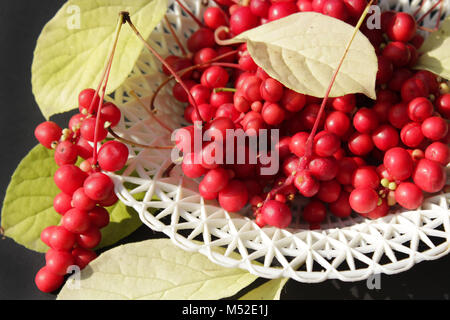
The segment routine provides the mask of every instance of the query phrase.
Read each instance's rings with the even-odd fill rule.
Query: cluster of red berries
[[[447,85],[430,72],[412,70],[418,58],[418,51],[424,40],[417,32],[417,21],[407,13],[389,11],[382,14],[382,29],[370,29],[364,25],[361,30],[375,47],[379,60],[379,70],[377,76],[377,100],[373,101],[362,95],[351,94],[329,100],[324,115],[320,118],[321,99],[301,94],[288,89],[257,66],[248,52],[245,44],[234,46],[218,45],[215,40],[215,30],[222,26],[228,26],[228,34],[220,28],[220,37],[231,37],[259,25],[297,12],[316,11],[355,25],[368,3],[364,0],[307,0],[289,1],[251,0],[248,5],[239,5],[229,0],[215,0],[221,6],[208,8],[203,15],[204,25],[186,41],[191,57],[168,56],[165,61],[176,71],[190,70],[182,73],[185,87],[189,88],[190,97],[178,82],[173,88],[173,97],[182,102],[188,102],[184,116],[188,122],[203,121],[204,129],[216,132],[225,138],[227,129],[242,129],[248,135],[258,134],[260,129],[279,130],[281,138],[276,146],[281,161],[280,170],[274,175],[262,175],[263,163],[224,164],[205,161],[205,156],[211,153],[212,146],[226,143],[218,139],[204,142],[199,152],[184,152],[182,168],[185,175],[191,178],[202,178],[199,187],[200,194],[206,199],[217,199],[224,209],[235,212],[250,204],[253,209],[256,221],[261,226],[270,225],[285,229],[292,221],[292,213],[288,204],[297,195],[311,199],[302,210],[302,219],[317,229],[329,210],[338,217],[349,217],[353,211],[366,217],[377,218],[387,215],[391,207],[397,204],[408,209],[416,209],[423,203],[424,193],[436,193],[444,188],[446,181],[445,167],[450,161],[448,122],[450,115],[450,96]],[[193,150],[193,136],[194,126],[188,126],[175,138],[179,150]],[[205,67],[204,64],[223,54],[233,53],[218,62]],[[249,154],[248,145],[239,145],[237,149]],[[314,127],[319,131],[311,136]],[[188,68],[201,64],[201,68]]]
[[[96,155],[93,142],[100,142],[106,139],[108,133],[107,128],[116,126],[120,122],[121,112],[113,103],[103,103],[97,116],[100,98],[94,89],[84,89],[79,96],[79,112],[70,119],[69,128],[63,130],[56,123],[49,121],[39,124],[35,130],[35,136],[44,147],[55,150],[54,155],[55,162],[59,167],[54,176],[54,182],[61,191],[54,199],[54,210],[62,216],[60,225],[48,227],[41,232],[41,240],[50,247],[46,255],[46,266],[40,269],[35,278],[36,285],[42,292],[51,292],[60,287],[67,272],[68,268],[75,265],[82,269],[91,261],[97,257],[93,249],[101,242],[101,234],[100,230],[108,225],[110,220],[109,213],[105,208],[114,205],[118,200],[114,192],[114,184],[109,176],[100,170],[113,172],[122,169],[126,163],[129,152],[126,145],[117,141],[109,141],[103,144]],[[84,160],[79,166],[75,165],[80,156]]]

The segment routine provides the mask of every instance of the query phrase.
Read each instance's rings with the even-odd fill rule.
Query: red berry
[[[245,7],[240,7],[232,14],[230,18],[230,29],[233,34],[237,35],[245,31],[253,28],[258,25],[258,20],[256,16],[252,13],[249,7],[243,6]]]
[[[322,9],[323,14],[333,17],[340,20],[345,21],[347,20],[349,15],[346,6],[342,0],[327,0],[324,5]]]
[[[446,118],[450,118],[450,94],[444,94],[437,99],[436,104],[438,111],[441,114]]]
[[[102,170],[113,172],[120,170],[124,167],[128,159],[129,152],[128,147],[124,144],[120,142],[116,141],[109,141],[103,144],[98,153],[98,162]]]
[[[83,248],[86,249],[92,249],[96,247],[100,243],[101,239],[101,233],[98,228],[94,227],[91,227],[91,228],[83,233],[77,235],[77,239],[76,240],[78,245]]]
[[[388,83],[392,76],[394,72],[394,68],[393,64],[391,60],[384,56],[379,56],[378,58],[378,62],[377,83],[380,84],[384,84]]]
[[[62,134],[62,130],[56,123],[49,121],[41,123],[37,126],[34,133],[36,138],[39,142],[41,144],[45,147],[49,149],[53,148],[52,147],[52,143],[54,142],[58,142],[60,139]]]
[[[429,139],[433,141],[437,141],[442,139],[447,135],[448,131],[448,126],[447,122],[443,119],[439,117],[430,117],[423,122],[421,128],[424,136]]]
[[[356,107],[356,98],[354,94],[351,94],[340,97],[334,98],[332,102],[332,105],[335,110],[340,111],[347,113],[349,113],[353,111]]]
[[[313,200],[307,204],[303,209],[303,219],[307,222],[311,224],[318,224],[324,221],[326,216],[326,209],[325,205],[321,202],[316,200]]]
[[[390,108],[388,114],[388,119],[389,121],[395,128],[400,129],[409,122],[408,111],[408,104],[403,102],[398,104],[397,104]]]
[[[340,147],[340,140],[338,136],[333,133],[325,131],[322,131],[315,136],[314,141],[314,153],[319,156],[324,157],[328,157],[333,155]]]
[[[320,187],[320,183],[308,172],[306,171],[302,171],[304,172],[299,172],[295,177],[294,184],[295,186],[302,195],[309,198],[315,196],[318,192]]]
[[[358,188],[352,191],[349,198],[349,202],[353,210],[361,214],[365,214],[370,212],[376,209],[378,201],[378,195],[376,191],[371,188],[364,187],[366,188]]]
[[[63,276],[53,273],[48,267],[44,267],[40,269],[36,275],[35,279],[35,283],[39,290],[43,292],[48,293],[52,292],[58,289],[62,284],[64,279]]]
[[[84,186],[84,190],[87,196],[94,200],[98,201],[105,200],[110,194],[114,188],[114,184],[110,177],[102,173],[93,173],[86,179],[83,185]]]
[[[429,90],[427,86],[422,80],[416,78],[412,78],[404,82],[401,89],[401,94],[402,98],[405,102],[409,102],[414,99],[418,97],[427,97],[429,94]]]
[[[48,226],[50,227],[46,227],[41,233],[40,238],[42,242],[46,244],[46,245],[50,247],[50,239],[52,235],[53,231],[56,227],[57,226]]]
[[[81,187],[74,192],[72,196],[72,203],[73,207],[77,209],[86,211],[90,210],[94,208],[96,204],[96,202],[90,198],[85,194],[84,188]]]
[[[409,103],[408,108],[408,115],[411,120],[417,122],[422,122],[428,118],[432,116],[434,110],[433,105],[427,98],[421,97],[419,97],[414,99]]]
[[[450,162],[450,147],[447,145],[441,142],[434,142],[428,146],[425,152],[425,157],[426,159],[431,160],[437,162],[442,165],[445,166]]]
[[[118,198],[114,192],[110,192],[112,193],[105,199],[100,201],[98,201],[98,205],[102,206],[103,207],[109,207],[117,203],[119,199]]]
[[[389,174],[395,179],[401,181],[405,180],[410,177],[413,172],[413,161],[409,153],[405,149],[398,147],[396,147],[389,150],[385,153],[384,160],[384,165]]]
[[[339,198],[334,202],[329,204],[329,206],[331,213],[338,217],[343,218],[348,217],[352,214],[352,209],[349,202],[349,198],[350,194],[346,191],[342,191],[340,194]]]
[[[73,197],[69,195],[62,192],[55,196],[53,203],[53,206],[56,212],[62,215],[63,215],[69,210],[72,208],[71,204],[72,198]]]
[[[229,180],[229,176],[228,171],[222,168],[216,168],[218,169],[213,169],[209,171],[206,174],[202,181],[204,188],[205,188],[210,192],[217,193],[224,189],[227,185]]]
[[[338,200],[339,197],[342,189],[340,184],[335,180],[330,180],[332,181],[324,181],[320,183],[320,187],[318,192],[316,196],[318,199],[326,203],[332,203]]]
[[[414,183],[408,182],[402,182],[397,188],[395,192],[395,198],[398,204],[405,208],[410,210],[414,210],[421,206],[423,202],[424,197],[422,192],[419,187],[417,187]]]
[[[352,135],[348,141],[348,146],[350,151],[354,154],[359,156],[363,156],[366,155],[372,151],[374,146],[371,136],[368,134],[358,133],[356,133]]]
[[[218,196],[218,192],[210,192],[203,182],[202,180],[199,185],[199,192],[202,197],[206,200],[213,200],[217,198]]]
[[[205,174],[206,174],[207,170],[201,164],[201,160],[200,156],[196,156],[196,154],[192,153],[188,153],[183,157],[182,168],[183,172],[187,177],[195,179],[200,177]]]
[[[109,223],[110,222],[110,218],[109,213],[105,208],[97,206],[92,209],[88,211],[88,214],[89,220],[91,224],[99,229],[106,227]]]
[[[84,90],[80,92],[78,99],[79,105],[79,109],[80,113],[85,114],[88,112],[91,105],[92,104],[92,113],[96,113],[98,109],[100,100],[100,98],[94,89],[88,88],[90,89],[84,89]],[[95,99],[93,103],[93,105],[92,102],[95,95]]]
[[[422,142],[424,138],[420,124],[416,122],[412,122],[404,126],[401,131],[400,136],[403,143],[407,146],[411,148],[414,148],[419,146]]]
[[[351,123],[349,118],[346,113],[339,111],[334,111],[329,114],[325,121],[325,129],[330,132],[335,134],[336,135],[341,137],[345,135],[349,131]]]
[[[76,190],[82,186],[87,176],[85,172],[84,172],[75,165],[63,165],[55,172],[54,177],[54,181],[58,188],[63,192],[71,196]]]
[[[282,1],[280,2],[276,2],[271,5],[269,9],[268,16],[269,21],[273,21],[290,15],[294,13],[298,12],[298,8],[296,4],[294,2],[286,1]]]
[[[362,214],[362,215],[374,220],[377,219],[384,217],[389,213],[389,207],[386,199],[382,199],[381,201],[381,205],[379,202],[377,205],[375,209],[365,214]]]
[[[89,263],[97,257],[96,253],[94,251],[86,249],[80,247],[76,247],[72,252],[72,254],[75,260],[75,264],[79,266],[81,268],[79,269],[84,269]]]
[[[446,174],[445,170],[439,163],[426,159],[422,159],[417,164],[413,174],[413,179],[415,184],[425,192],[434,193],[440,191],[444,186],[446,182]]]
[[[211,66],[203,72],[201,79],[201,84],[209,88],[218,88],[225,87],[228,82],[229,78],[227,71],[223,68],[219,66]]]
[[[263,99],[270,102],[278,102],[283,96],[284,91],[283,89],[283,85],[276,80],[272,78],[268,78],[264,80],[263,80],[260,87],[260,92],[262,99]]]
[[[416,21],[413,16],[407,13],[402,12],[398,12],[392,18],[389,22],[387,26],[387,33],[390,39],[394,41],[398,41],[407,42],[413,38],[416,33],[417,25]]]
[[[66,251],[72,249],[75,243],[76,237],[75,239],[75,234],[65,229],[64,227],[60,226],[56,226],[51,230],[51,234],[49,239],[50,247],[54,249],[59,250]]]
[[[290,89],[285,89],[284,92],[283,96],[281,99],[281,106],[282,106],[287,110],[291,112],[297,112],[303,109],[306,103],[306,99],[305,95],[296,92]]]
[[[343,185],[348,185],[352,184],[352,180],[353,174],[357,168],[358,166],[354,159],[347,157],[339,161],[339,170],[338,170],[336,179]]]
[[[337,160],[331,157],[324,158],[320,157],[314,159],[310,162],[308,167],[310,172],[312,176],[321,181],[329,181],[333,179],[337,176],[339,167]]]
[[[86,211],[80,210],[75,208],[70,210],[63,216],[62,221],[62,226],[69,231],[75,233],[82,233],[86,231],[90,228],[90,222],[89,217]]]
[[[76,143],[76,144],[78,151],[79,156],[83,158],[84,159],[88,159],[91,157],[92,157],[93,152],[93,148],[92,147],[87,140],[82,137],[80,137]]]
[[[313,11],[312,0],[298,0],[297,2],[297,6],[300,12],[309,12]]]
[[[208,7],[203,14],[204,21],[207,26],[212,29],[216,29],[221,26],[223,26],[227,24],[227,19],[226,15],[220,8],[216,7]]]
[[[380,179],[376,171],[376,168],[371,166],[366,166],[356,169],[356,170],[353,175],[352,180],[352,184],[354,188],[367,188],[376,189],[380,184]]]
[[[401,67],[405,66],[409,64],[411,59],[411,53],[406,44],[402,42],[395,42],[395,41],[387,44],[383,51],[382,55],[386,58],[390,60],[396,67]]]
[[[378,127],[378,120],[376,112],[372,109],[364,108],[362,108],[358,110],[358,112],[354,115],[353,120],[353,125],[356,130],[361,133],[368,133],[372,131]]]
[[[397,146],[399,142],[399,135],[396,129],[393,127],[389,125],[383,125],[379,127],[372,133],[372,138],[373,142],[378,149],[382,151],[386,151],[392,148]]]
[[[61,251],[53,249],[49,249],[45,255],[46,261],[46,267],[53,273],[58,275],[63,276],[67,273],[67,269],[75,263],[73,257],[71,253],[66,251]]]
[[[263,106],[261,114],[262,114],[263,119],[267,124],[276,126],[277,125],[281,124],[285,118],[285,112],[278,104],[274,103],[268,103],[264,106]]]
[[[115,127],[120,121],[121,117],[121,112],[119,108],[117,106],[112,103],[108,102],[103,105],[100,113],[101,119],[105,122],[109,122],[111,127]]]
[[[269,10],[269,9],[271,5],[270,1],[266,0],[252,0],[250,3],[250,9],[252,13],[256,16],[264,18],[267,18]]]
[[[200,28],[190,36],[187,42],[187,46],[189,51],[194,52],[196,52],[203,48],[210,47],[214,47],[215,43],[214,33],[211,29],[205,28]],[[180,69],[174,71],[178,71],[191,65],[189,61],[189,65],[186,65],[180,68],[176,68],[176,69]]]
[[[268,200],[264,205],[261,210],[262,217],[265,223],[272,226],[283,229],[288,227],[290,225],[292,218],[292,214],[290,208],[286,204],[279,201],[273,200]]]
[[[67,141],[63,141],[58,144],[55,150],[55,152],[54,156],[56,164],[59,166],[70,164],[75,164],[77,160],[78,156],[78,149],[76,145],[75,145],[71,142]]]
[[[82,123],[80,129],[81,136],[85,139],[91,142],[94,142],[95,134],[96,122],[96,118],[86,118]],[[105,129],[103,120],[100,120],[99,123],[97,134],[97,142],[102,141],[107,137],[108,131]]]
[[[228,92],[222,91],[216,92],[212,91],[210,98],[210,103],[214,108],[218,108],[225,104],[229,104],[233,102],[233,96],[234,96],[232,92]]]
[[[359,19],[367,5],[367,1],[365,0],[344,0],[343,2],[345,3],[348,13],[354,18]]]
[[[237,212],[241,210],[247,203],[248,199],[248,193],[245,184],[238,180],[231,180],[228,184],[223,190],[219,192],[219,203],[221,207],[230,212]]]

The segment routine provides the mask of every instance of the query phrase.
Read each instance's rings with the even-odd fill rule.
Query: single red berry
[[[321,202],[316,200],[313,200],[307,204],[303,209],[303,219],[307,222],[311,224],[318,224],[324,221],[326,216],[326,209],[325,205]]]
[[[369,133],[378,127],[378,120],[376,112],[372,109],[366,108],[362,108],[358,110],[358,111],[353,117],[353,125],[356,130],[361,133]]]
[[[106,227],[109,223],[110,221],[110,217],[109,213],[106,209],[102,207],[97,206],[92,209],[88,211],[88,214],[89,220],[91,224],[99,229]]]
[[[227,71],[223,68],[219,66],[211,66],[203,72],[201,79],[201,84],[209,88],[218,88],[225,87],[228,82],[229,78]]]
[[[202,181],[203,184],[206,189],[210,192],[218,193],[219,192],[224,189],[227,185],[229,180],[229,176],[228,171],[222,168],[216,168],[218,169],[213,169],[209,171],[205,175]]]
[[[395,192],[395,198],[398,204],[405,208],[410,210],[414,210],[421,206],[423,202],[424,197],[421,189],[413,183],[409,182],[402,182],[397,188]]]
[[[90,222],[89,217],[86,211],[80,210],[75,208],[70,210],[63,216],[62,221],[62,226],[69,231],[75,233],[82,233],[86,231],[90,228]]]
[[[262,99],[263,99],[270,102],[278,102],[283,96],[284,91],[283,89],[283,85],[276,80],[272,78],[268,78],[264,80],[263,80],[260,87],[260,92]]]
[[[336,178],[342,185],[348,185],[352,184],[352,182],[353,174],[358,167],[358,166],[354,159],[353,159],[349,157],[346,157],[339,161],[339,167]]]
[[[358,19],[362,14],[367,5],[367,1],[365,0],[345,0],[343,1],[345,4],[348,12],[353,18]]]
[[[56,171],[54,175],[54,179],[55,183],[60,190],[68,195],[72,195],[76,190],[82,186],[84,182],[87,177],[86,173],[82,171],[77,166],[73,165],[63,165]]]
[[[269,9],[271,5],[270,1],[266,0],[251,0],[250,5],[250,9],[252,13],[256,16],[264,18],[267,18],[269,10]]]
[[[395,128],[400,129],[404,126],[409,122],[408,111],[408,104],[403,102],[393,106],[389,109],[388,116],[389,123],[393,125]]]
[[[98,228],[94,227],[91,227],[91,228],[83,233],[77,235],[76,241],[79,246],[85,249],[92,249],[96,247],[100,243],[101,239],[101,233]]]
[[[326,203],[332,203],[338,200],[339,197],[342,189],[340,183],[335,180],[331,180],[329,181],[324,181],[320,183],[320,187],[318,192],[316,196],[317,198],[318,199]]]
[[[200,156],[196,156],[196,154],[194,153],[188,153],[183,157],[182,168],[183,172],[187,177],[195,179],[200,177],[205,174],[206,174],[207,170],[202,166],[201,161],[202,163]]]
[[[448,125],[446,121],[440,117],[431,117],[425,120],[422,124],[421,128],[424,136],[429,139],[433,141],[437,141],[442,139],[447,135],[448,129]]]
[[[76,248],[72,250],[72,255],[74,258],[75,264],[81,268],[79,269],[84,269],[89,263],[97,257],[96,253],[94,251],[86,249],[79,247]]]
[[[261,214],[264,222],[271,226],[277,227],[278,228],[283,229],[287,228],[290,224],[292,219],[292,214],[290,208],[286,204],[279,201],[273,200],[268,200],[264,205],[261,210]]]
[[[332,105],[335,110],[340,111],[347,113],[349,113],[353,111],[356,107],[356,98],[354,94],[351,94],[340,97],[334,98],[332,101]]]
[[[305,95],[296,92],[290,89],[285,89],[284,92],[283,96],[280,103],[287,111],[293,112],[297,112],[301,110],[305,107],[306,102],[306,98]]]
[[[299,172],[295,177],[294,184],[295,186],[302,195],[309,198],[315,196],[318,192],[320,187],[320,183],[308,172],[306,171],[302,171],[304,172]]]
[[[190,36],[187,42],[187,46],[189,51],[194,52],[196,52],[203,48],[210,47],[214,47],[215,44],[214,33],[211,29],[207,28],[200,28]],[[189,66],[190,65],[185,65],[187,66],[184,66],[180,69],[174,71],[178,71],[184,68]]]
[[[385,198],[380,200],[382,201],[378,203],[375,209],[369,212],[361,215],[373,220],[381,218],[386,216],[389,212],[390,208],[388,204],[386,199]]]
[[[401,67],[405,66],[409,64],[411,59],[411,52],[408,48],[408,47],[405,43],[397,41],[395,41],[387,44],[385,48],[383,50],[382,55],[386,58],[387,58],[393,63],[395,67]]]
[[[109,141],[103,144],[98,153],[98,162],[102,170],[113,172],[120,170],[124,167],[128,159],[129,153],[128,147],[124,144],[118,141]]]
[[[321,157],[328,157],[333,155],[340,147],[341,142],[338,136],[333,133],[325,131],[322,131],[317,134],[314,139],[314,153]]]
[[[62,284],[64,279],[63,276],[54,273],[46,266],[39,270],[35,277],[35,283],[39,290],[43,292],[48,293],[52,292],[58,289]]]
[[[439,113],[446,118],[450,118],[450,94],[444,94],[438,98],[436,102],[436,106],[437,108]]]
[[[79,105],[79,109],[80,113],[85,114],[87,114],[91,105],[92,104],[92,113],[96,113],[98,109],[100,101],[100,98],[94,89],[88,88],[90,89],[84,89],[84,90],[80,92],[78,99]],[[92,102],[95,96],[95,99],[93,103],[93,105]]]
[[[210,98],[210,104],[216,109],[225,104],[228,104],[233,102],[233,93],[231,92],[222,91],[216,92],[212,91]]]
[[[384,56],[379,56],[378,58],[378,62],[377,83],[380,84],[384,84],[388,83],[392,76],[394,72],[394,67],[392,61],[388,58]]]
[[[275,126],[281,124],[285,118],[286,114],[284,110],[276,103],[268,103],[264,106],[263,106],[261,114],[262,114],[263,119],[267,124]]]
[[[404,82],[401,89],[401,94],[403,101],[408,102],[418,97],[428,97],[429,93],[429,90],[427,86],[422,80],[416,78],[412,78]]]
[[[421,144],[424,139],[424,135],[423,135],[420,123],[414,122],[413,122],[404,126],[401,131],[400,136],[403,143],[407,146],[411,148],[413,148],[417,147]]]
[[[400,68],[396,70],[395,70],[389,82],[388,86],[390,90],[400,92],[404,83],[413,76],[413,75],[412,71],[407,68]]]
[[[250,8],[246,6],[240,7],[231,15],[230,20],[230,29],[233,34],[237,35],[245,31],[253,28],[258,25],[258,21],[257,17],[252,13]]]
[[[111,192],[109,196],[105,199],[100,201],[98,201],[98,205],[102,206],[103,207],[108,207],[112,206],[117,203],[119,199],[118,198],[114,192]]]
[[[80,132],[82,137],[88,141],[93,142],[95,138],[96,118],[88,118],[83,121],[81,125]],[[97,141],[102,141],[107,137],[108,133],[107,129],[104,126],[104,121],[100,119],[97,134]]]
[[[71,164],[72,165],[76,163],[78,156],[78,148],[71,142],[67,141],[63,141],[63,142],[58,143],[57,147],[56,147],[54,156],[56,164],[59,166]]]
[[[346,113],[339,111],[335,111],[330,113],[327,117],[325,121],[325,129],[330,132],[335,134],[336,135],[341,137],[343,136],[349,131],[351,123],[350,118],[348,117]]]
[[[75,263],[74,259],[71,253],[66,251],[61,251],[53,249],[49,249],[45,255],[46,261],[46,267],[53,273],[58,275],[63,276],[67,273],[68,268]]]
[[[53,206],[56,212],[62,215],[63,215],[69,210],[73,207],[71,206],[72,196],[62,192],[55,196],[53,203]]]
[[[362,156],[366,155],[372,151],[374,146],[372,139],[370,135],[365,133],[356,133],[352,135],[348,141],[348,146],[350,151],[354,154],[358,156]]]
[[[218,196],[218,192],[210,192],[203,182],[202,180],[199,185],[199,192],[202,197],[206,200],[212,200],[217,199]]]
[[[214,118],[222,118],[222,117],[231,119],[233,122],[237,120],[241,114],[235,107],[232,103],[225,103],[216,109],[216,112]]]
[[[429,160],[435,161],[444,166],[447,166],[450,161],[450,148],[448,145],[441,142],[434,142],[428,146],[425,152],[425,158]]]
[[[352,178],[352,184],[354,188],[367,188],[376,189],[380,184],[380,179],[377,172],[375,167],[369,166],[365,166],[357,169],[355,171]]]
[[[98,172],[99,173],[94,173],[89,176],[85,181],[83,185],[85,193],[89,197],[94,200],[99,201],[106,199],[114,189],[114,184],[110,177],[102,173]]]
[[[309,12],[313,11],[312,0],[298,0],[297,2],[297,6],[300,12]]]
[[[294,13],[298,12],[298,8],[296,4],[294,2],[286,1],[282,1],[280,2],[276,2],[271,5],[268,12],[268,17],[269,21],[273,21],[290,15]]]
[[[339,167],[338,161],[332,157],[319,157],[312,160],[311,161],[308,166],[311,175],[320,181],[328,181],[332,180],[337,176]]]
[[[328,0],[313,0],[312,3],[312,9],[316,12],[322,13],[324,4]]]
[[[49,121],[41,123],[37,126],[34,133],[36,138],[39,142],[41,144],[45,147],[49,149],[51,149],[54,142],[58,142],[60,139],[62,134],[62,130],[56,123]]]
[[[46,227],[41,233],[40,238],[42,242],[46,244],[46,245],[50,247],[50,239],[52,235],[53,231],[56,227],[57,226],[48,226],[50,227]]]
[[[379,198],[377,192],[371,188],[364,187],[366,188],[358,188],[352,191],[349,198],[349,202],[353,210],[361,214],[365,214],[370,212],[376,209]]]
[[[121,116],[121,112],[119,108],[111,102],[106,102],[102,107],[100,114],[100,116],[103,122],[108,122],[110,123],[110,127],[114,127],[120,122]]]
[[[85,194],[84,188],[81,187],[74,192],[72,196],[72,206],[77,209],[86,211],[90,210],[94,208],[96,204],[96,202],[90,198]]]
[[[88,159],[91,157],[92,157],[93,152],[93,148],[89,142],[90,141],[88,141],[82,137],[81,137],[77,140],[76,144],[78,151],[79,156],[83,158],[84,159]]]
[[[389,22],[387,26],[387,30],[386,31],[390,39],[394,41],[398,41],[407,42],[413,38],[416,33],[417,29],[417,24],[415,18],[411,15],[407,13],[402,12],[398,12],[392,18]]]
[[[56,226],[51,230],[51,234],[49,239],[50,247],[54,249],[59,250],[66,251],[72,249],[76,241],[75,234],[69,231],[63,227],[61,226]]]
[[[329,204],[329,207],[332,214],[336,216],[341,218],[345,218],[350,216],[352,212],[352,209],[349,202],[349,198],[350,194],[349,193],[345,191],[341,191],[341,192],[338,199],[334,202]]]
[[[216,29],[221,26],[225,26],[227,23],[227,17],[225,13],[220,8],[216,7],[208,7],[203,14],[204,21],[207,26],[212,29]]]
[[[405,149],[398,147],[396,147],[389,150],[385,153],[384,160],[384,165],[389,174],[395,179],[401,181],[405,180],[409,178],[413,172],[413,161],[409,153]]]
[[[244,183],[239,180],[231,180],[224,189],[220,191],[218,197],[221,207],[230,212],[237,212],[241,210],[247,203],[248,199],[248,192],[246,187]]]
[[[399,142],[399,135],[396,129],[390,125],[383,125],[379,127],[372,133],[372,138],[373,142],[378,149],[382,151],[386,151],[392,148],[397,146]]]
[[[421,189],[426,192],[431,193],[439,192],[444,186],[446,182],[446,173],[444,168],[437,162],[426,159],[422,159],[417,164],[413,174],[413,179],[415,184]]]
[[[428,118],[432,116],[434,110],[433,105],[429,99],[423,97],[419,97],[414,99],[408,104],[408,115],[411,120],[417,122],[422,122]]]
[[[322,11],[323,14],[333,17],[340,20],[345,21],[348,19],[349,15],[348,11],[346,6],[342,0],[327,0],[324,4]]]

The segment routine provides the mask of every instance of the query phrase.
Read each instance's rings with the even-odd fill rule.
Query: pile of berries
[[[304,0],[292,1],[250,0],[247,5],[240,5],[228,0],[215,0],[220,6],[207,8],[203,17],[204,24],[186,41],[190,56],[168,56],[164,61],[182,76],[184,87],[189,88],[189,96],[179,82],[173,88],[173,97],[186,104],[184,118],[191,123],[202,121],[204,130],[216,132],[225,138],[227,129],[242,130],[249,136],[258,135],[260,129],[280,130],[280,141],[271,149],[279,152],[280,170],[272,175],[263,175],[261,169],[268,165],[261,162],[256,163],[228,164],[224,161],[214,163],[204,160],[208,154],[222,145],[225,157],[228,152],[225,141],[218,139],[203,142],[201,150],[184,152],[182,167],[184,174],[191,178],[201,178],[199,192],[206,199],[217,199],[222,208],[235,213],[248,204],[252,206],[256,222],[261,226],[269,225],[281,228],[288,227],[294,217],[288,204],[297,196],[308,198],[309,202],[301,209],[301,217],[312,229],[319,228],[328,211],[340,218],[349,217],[353,212],[373,219],[385,216],[395,204],[412,211],[422,205],[425,193],[436,193],[442,191],[446,183],[445,168],[450,159],[448,120],[450,116],[450,93],[446,83],[428,71],[413,70],[419,56],[418,50],[425,39],[417,33],[417,22],[410,14],[391,11],[381,14],[382,29],[369,29],[364,23],[361,29],[375,47],[379,62],[377,78],[377,100],[373,101],[360,94],[351,94],[328,100],[323,117],[319,116],[322,99],[300,94],[285,87],[256,65],[244,44],[227,46],[220,41],[260,25],[298,12],[315,11],[355,25],[368,3],[364,0]],[[175,138],[179,150],[193,150],[194,125],[181,129]],[[248,144],[235,146],[234,152],[241,150],[246,154],[250,153]],[[217,62],[218,56],[230,54]],[[311,135],[317,126],[318,132]]]
[[[101,234],[100,230],[108,225],[110,220],[109,213],[105,208],[114,205],[118,200],[114,192],[114,184],[109,176],[100,170],[113,172],[122,169],[126,163],[129,153],[127,146],[119,141],[109,141],[103,144],[97,154],[94,150],[93,141],[100,142],[106,139],[108,133],[107,128],[116,126],[121,119],[121,111],[113,103],[103,103],[97,116],[100,98],[94,89],[84,89],[79,96],[79,107],[80,113],[75,115],[70,119],[69,128],[63,130],[56,123],[49,121],[39,124],[35,130],[35,136],[44,147],[55,150],[54,155],[55,162],[59,167],[54,176],[54,182],[61,191],[54,199],[54,210],[62,216],[60,225],[48,227],[41,232],[41,240],[50,247],[46,255],[46,265],[40,269],[35,278],[36,285],[42,292],[51,292],[60,287],[69,268],[75,265],[82,269],[91,261],[97,257],[93,249],[101,242]],[[75,165],[80,156],[83,160],[79,166]]]

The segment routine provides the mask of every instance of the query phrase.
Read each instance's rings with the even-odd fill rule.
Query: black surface
[[[31,65],[34,47],[38,36],[45,23],[53,16],[64,1],[48,0],[33,1],[27,0],[2,0],[1,4],[0,17],[0,113],[1,170],[0,177],[0,198],[2,202],[11,175],[19,162],[36,143],[33,136],[34,127],[44,120],[35,102],[31,89]],[[450,291],[450,257],[445,257],[437,261],[420,263],[411,270],[398,275],[381,277],[381,290],[368,290],[365,281],[354,283],[344,283],[336,280],[310,285],[289,281],[282,295],[283,299],[449,299]],[[36,289],[33,281],[35,273],[44,264],[44,256],[26,249],[9,239],[2,239],[0,243],[0,299],[55,299],[54,295],[41,293]],[[137,241],[162,236],[142,226],[137,232],[121,242]],[[55,119],[63,125],[67,120],[67,116],[61,116]]]

